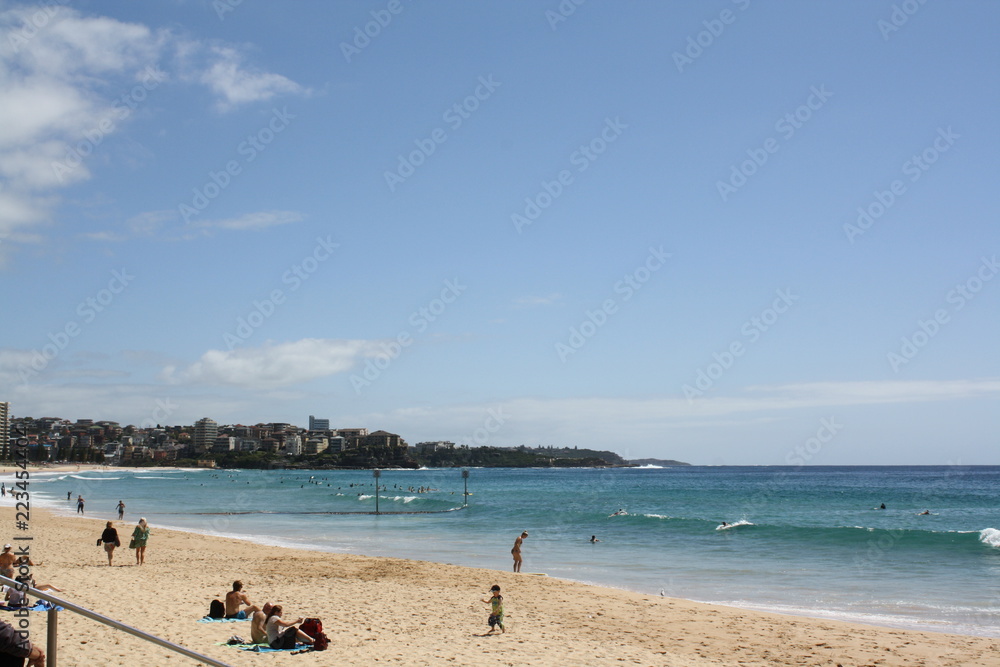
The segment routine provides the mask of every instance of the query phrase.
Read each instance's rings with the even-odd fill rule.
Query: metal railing
[[[31,587],[27,587],[16,581],[0,575],[0,582],[16,587],[22,587],[28,594],[103,624],[112,627],[213,667],[233,667],[227,663],[222,662],[128,625],[122,623],[93,611]],[[46,663],[47,667],[57,667],[57,644],[58,610],[49,608],[47,619],[47,634]]]

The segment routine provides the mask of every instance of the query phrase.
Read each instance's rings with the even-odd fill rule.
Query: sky
[[[493,2],[175,0],[153,3],[90,2],[0,3],[0,309],[0,395],[15,416],[107,419],[134,425],[283,422],[306,426],[309,415],[330,419],[332,427],[386,429],[413,443],[430,440],[493,446],[579,446],[706,465],[995,464],[1000,420],[998,160],[1000,5],[986,2],[714,0],[700,3],[585,0]]]

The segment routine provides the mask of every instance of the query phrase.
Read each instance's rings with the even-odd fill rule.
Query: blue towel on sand
[[[6,605],[0,605],[0,610],[9,611],[16,611],[19,609],[26,609],[29,611],[47,611],[53,609],[63,612],[64,608],[60,606],[56,606],[49,602],[40,600],[32,606],[24,608],[16,607],[9,607]]]
[[[249,618],[243,619],[236,619],[216,618],[205,616],[197,621],[201,623],[218,622],[222,622],[226,623],[235,622],[249,621]]]
[[[273,649],[265,644],[235,644],[221,643],[221,642],[216,645],[227,646],[241,650],[264,653],[277,652],[285,652],[301,650],[309,648],[309,645],[302,643],[297,643],[295,648],[287,649]]]

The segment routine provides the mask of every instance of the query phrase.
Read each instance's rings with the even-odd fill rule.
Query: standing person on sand
[[[500,592],[500,585],[493,585],[491,588],[491,597],[485,600],[481,600],[482,603],[491,604],[491,611],[488,619],[488,623],[490,627],[489,634],[494,632],[495,626],[499,626],[502,633],[505,633],[504,618],[503,597]]]
[[[140,517],[139,521],[133,532],[129,547],[135,549],[136,553],[136,564],[141,566],[144,562],[144,557],[148,539],[150,534],[150,529],[144,517]]]
[[[112,567],[113,554],[116,547],[120,546],[120,540],[117,531],[113,526],[112,522],[108,521],[101,537],[101,541],[108,558],[108,565]]]
[[[517,537],[512,548],[511,553],[513,557],[513,572],[518,573],[521,571],[522,560],[521,549],[522,543],[524,538],[528,537],[528,531],[523,531],[520,536]]]

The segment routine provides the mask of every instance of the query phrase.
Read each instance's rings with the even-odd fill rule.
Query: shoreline
[[[934,618],[916,618],[905,615],[899,616],[876,609],[867,612],[814,606],[809,604],[784,603],[779,600],[756,603],[752,600],[730,600],[724,596],[702,597],[684,595],[684,591],[676,591],[682,594],[678,599],[743,611],[771,613],[820,621],[836,621],[876,627],[997,639],[996,629],[978,618],[970,620],[968,625]],[[265,528],[261,533],[231,533],[211,527],[199,528],[182,524],[169,525],[172,530],[202,537],[236,540],[257,548],[288,548],[322,554],[368,556],[373,553],[357,544],[340,548],[329,539],[313,541],[302,535],[284,539],[280,534],[270,535]],[[403,549],[375,550],[376,558],[388,557],[416,559],[433,564],[448,565],[457,561],[467,567],[506,570],[496,559],[466,558],[452,559],[444,549],[415,554]],[[634,594],[655,596],[658,589],[637,585],[635,581],[613,577],[568,577],[566,570],[554,572],[543,566],[546,571],[574,584],[601,587]],[[61,466],[45,466],[30,471],[34,474],[56,475],[73,473],[128,471],[146,472],[146,468],[110,468],[97,464],[70,464]],[[100,509],[96,515],[91,507],[87,515],[76,514],[70,503],[63,507],[61,498],[35,504],[35,509],[43,508],[64,519],[81,518],[103,521],[114,518],[110,511],[103,517]],[[183,472],[189,468],[161,467],[162,472]],[[133,513],[125,523],[129,532],[138,515]],[[11,475],[16,468],[0,468],[0,474]],[[168,517],[160,516],[156,521],[169,526]]]
[[[146,563],[140,568],[127,548],[116,550],[115,567],[108,568],[103,550],[93,545],[99,526],[37,509],[31,516],[30,534],[35,580],[63,588],[66,599],[231,664],[249,664],[252,659],[235,649],[215,645],[233,634],[249,635],[247,623],[197,623],[213,598],[221,597],[234,579],[241,579],[254,603],[269,601],[285,605],[287,619],[313,615],[322,619],[332,652],[290,656],[282,652],[267,657],[277,663],[368,665],[381,661],[396,664],[565,664],[612,665],[624,661],[661,665],[779,664],[988,665],[1000,644],[996,639],[887,628],[699,603],[577,583],[568,580],[420,561],[263,546],[244,540],[153,527]],[[163,664],[169,652],[66,611],[61,613],[59,628],[60,657],[69,664]],[[494,582],[504,589],[508,633],[486,637],[486,605],[479,602]],[[46,614],[31,613],[31,635],[44,643]],[[14,533],[14,508],[5,506],[0,512],[9,539]],[[132,523],[115,521],[125,545]],[[173,664],[194,664],[175,654]]]
[[[670,599],[752,613],[756,612],[817,621],[831,621],[859,625],[867,627],[931,633],[997,640],[1000,636],[970,632],[958,632],[945,628],[935,627],[931,621],[915,621],[907,619],[897,621],[870,619],[866,617],[878,615],[858,613],[854,618],[844,616],[842,612],[826,609],[813,609],[789,606],[772,606],[751,603],[741,604],[702,600],[680,597],[671,597]],[[279,537],[256,535],[226,534],[176,526],[166,526],[162,530],[204,537],[238,541],[254,547],[264,547],[342,556],[355,556],[365,558],[385,558],[425,563],[431,565],[451,566],[505,572],[494,568],[457,565],[441,561],[421,559],[405,559],[392,556],[374,556],[352,551],[340,551],[312,543],[282,544]],[[637,595],[656,597],[654,593],[611,584],[561,577],[545,576],[576,585],[595,587]],[[109,519],[88,515],[78,515],[68,509],[63,512],[48,507],[43,510],[63,520],[89,520],[103,523]],[[114,520],[115,525],[124,524],[129,531],[135,522]]]

